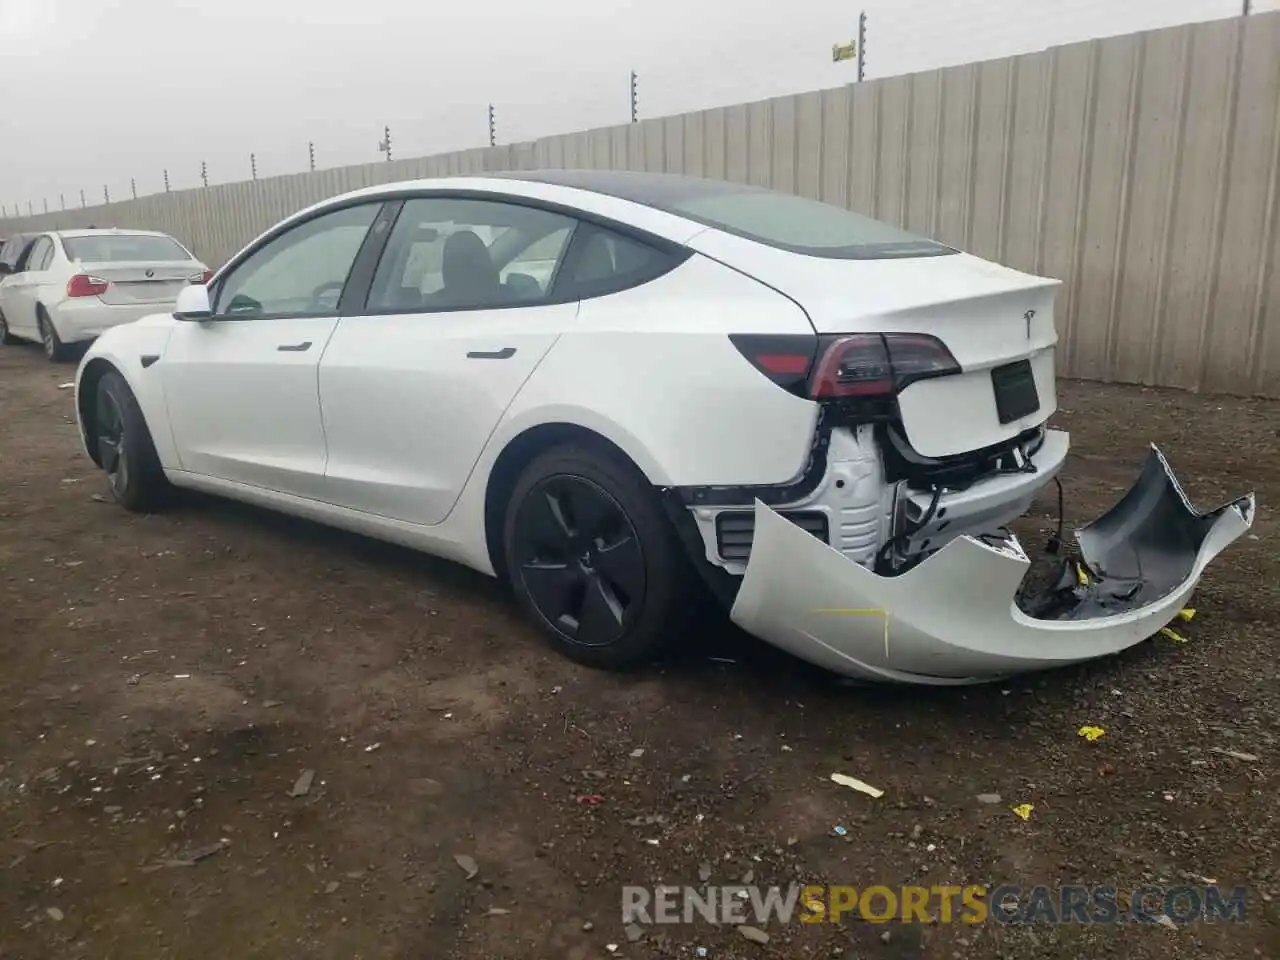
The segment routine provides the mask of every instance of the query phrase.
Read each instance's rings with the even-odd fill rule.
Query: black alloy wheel
[[[99,464],[108,477],[111,492],[117,502],[130,511],[147,512],[167,504],[171,490],[159,461],[144,415],[126,380],[118,371],[109,370],[97,381],[92,415],[85,418],[86,445],[96,454]]]
[[[102,468],[107,474],[113,493],[119,498],[124,497],[129,487],[130,471],[128,449],[126,443],[126,429],[125,418],[114,393],[110,391],[102,391],[99,396],[95,414],[94,435]]]
[[[581,647],[596,648],[616,643],[634,622],[636,613],[644,607],[648,582],[644,553],[635,526],[617,500],[599,484],[580,476],[559,474],[540,479],[519,504],[514,522],[515,567],[529,601],[543,621],[564,640]]]

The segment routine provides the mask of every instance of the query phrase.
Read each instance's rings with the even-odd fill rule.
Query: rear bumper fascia
[[[169,301],[135,304],[105,304],[96,297],[72,300],[65,300],[51,310],[51,316],[60,339],[65,343],[81,342],[94,339],[112,328],[136,321],[151,315],[172,310],[174,303]]]
[[[1031,562],[1012,534],[985,539],[958,537],[900,576],[880,577],[787,521],[761,502],[756,504],[755,538],[750,559],[730,615],[746,631],[803,659],[840,674],[870,680],[925,684],[977,683],[1113,655],[1157,633],[1180,613],[1210,561],[1252,526],[1256,504],[1252,493],[1204,515],[1193,509],[1160,451],[1153,446],[1145,468],[1135,485],[1108,513],[1076,534],[1083,562],[1095,576],[1047,620],[1026,614],[1015,599]]]

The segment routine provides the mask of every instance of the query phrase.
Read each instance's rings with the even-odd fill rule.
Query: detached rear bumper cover
[[[1092,574],[1090,582],[1040,618],[1026,614],[1014,600],[1031,563],[1014,536],[957,539],[898,577],[881,577],[850,560],[757,501],[754,540],[750,560],[730,616],[745,630],[803,659],[841,674],[874,680],[930,684],[971,683],[1113,655],[1153,635],[1179,614],[1209,562],[1252,525],[1256,505],[1252,493],[1203,515],[1192,507],[1160,451],[1153,446],[1140,478],[1109,512],[1076,534],[1080,554]]]

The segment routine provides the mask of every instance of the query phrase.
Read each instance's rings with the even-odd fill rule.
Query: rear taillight
[[[944,344],[935,337],[921,334],[890,333],[886,334],[857,334],[832,338],[825,342],[810,383],[809,395],[815,399],[891,397],[916,380],[960,372],[960,367]]]
[[[187,278],[190,284],[199,285],[207,285],[213,277],[213,271],[207,270],[202,273],[197,273],[192,275]]]
[[[796,394],[818,400],[847,398],[890,399],[915,380],[960,372],[960,367],[944,344],[935,337],[922,334],[894,333],[870,333],[818,337],[810,335],[730,335],[731,341],[753,366],[778,385]]]
[[[797,394],[804,394],[809,372],[818,348],[818,337],[811,335],[746,335],[732,334],[729,338],[747,360],[758,370],[781,387]]]
[[[91,275],[78,274],[71,277],[67,284],[67,296],[71,298],[99,296],[105,293],[109,286],[109,282]]]

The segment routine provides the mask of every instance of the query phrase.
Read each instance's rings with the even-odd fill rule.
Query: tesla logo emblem
[[[148,278],[154,277],[154,269],[147,269],[145,272],[145,276]]]
[[[1026,339],[1030,339],[1032,321],[1036,315],[1036,311],[1034,309],[1030,309],[1022,315],[1026,325]]]

